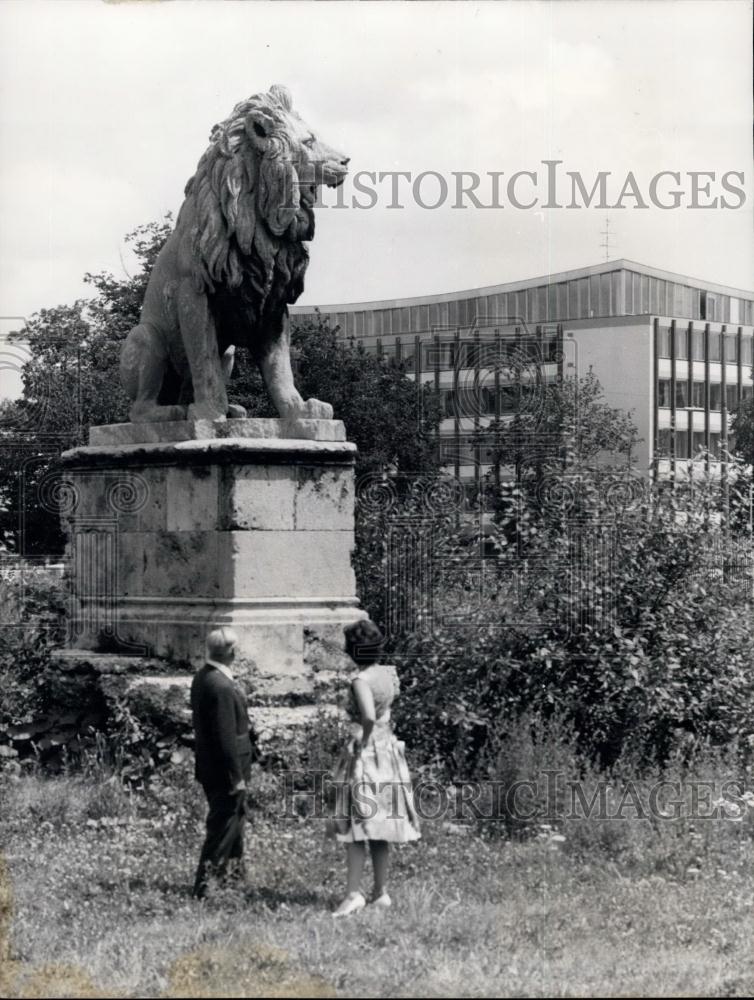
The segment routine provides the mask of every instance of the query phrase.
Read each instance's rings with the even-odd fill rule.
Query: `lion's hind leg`
[[[184,406],[170,405],[158,405],[157,401],[162,385],[168,361],[167,347],[157,331],[149,324],[141,323],[130,331],[123,345],[120,362],[120,373],[123,386],[132,403],[129,414],[131,422],[156,422],[186,420],[186,410]]]

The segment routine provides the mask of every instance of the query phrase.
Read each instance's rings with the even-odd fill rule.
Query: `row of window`
[[[688,459],[695,458],[705,451],[705,432],[701,430],[675,430],[675,458],[680,459]],[[669,427],[659,430],[657,455],[661,458],[672,456],[673,431]],[[709,451],[712,457],[717,458],[722,457],[722,441],[720,432],[710,432],[709,439]],[[729,432],[727,442],[727,451],[732,451],[734,447],[734,435]]]
[[[550,461],[562,457],[563,442],[560,435],[544,433],[538,430],[521,430],[511,436],[492,432],[475,434],[466,433],[456,436],[440,437],[438,444],[440,461],[444,464],[451,465],[457,461],[461,464],[491,464],[497,454],[501,454],[501,449],[510,458],[511,454],[518,452],[525,454],[531,459],[537,457],[544,461]]]
[[[496,392],[494,386],[472,386],[458,390],[440,389],[441,414],[443,419],[454,418],[494,417],[497,413],[496,404]],[[508,415],[520,411],[530,412],[543,397],[546,383],[541,380],[522,384],[511,384],[498,387],[499,411],[501,415]]]
[[[478,443],[474,443],[473,439],[468,435],[457,438],[442,438],[439,442],[439,458],[442,463],[453,465],[457,460],[459,464],[473,464],[478,461],[484,464],[488,464],[492,462],[496,448],[496,443],[494,439],[487,439],[480,437]]]
[[[478,322],[501,322],[506,318],[523,317],[530,323],[561,322],[566,320],[604,316],[649,314],[751,325],[754,321],[754,301],[710,292],[676,282],[626,270],[622,284],[620,269],[610,272],[566,280],[559,283],[441,302],[325,314],[333,325],[339,325],[345,337],[383,337],[422,332],[450,326],[469,327]]]
[[[754,321],[754,304],[752,300],[712,292],[630,271],[625,272],[625,289],[626,293],[625,314],[651,314],[669,316],[681,316],[686,318],[751,325]]]
[[[700,381],[676,380],[675,387],[675,409],[692,408],[705,409],[705,394],[706,382]],[[669,379],[658,379],[658,406],[663,407],[673,407],[672,383]],[[723,388],[720,383],[709,383],[709,407],[713,412],[722,410]],[[738,387],[735,383],[725,385],[725,399],[727,412],[733,412],[739,406]],[[754,387],[745,384],[741,389],[741,401],[752,398]]]
[[[697,458],[707,450],[714,459],[724,457],[724,450],[733,451],[735,444],[733,432],[728,433],[726,449],[724,449],[720,432],[709,432],[709,449],[705,447],[706,438],[703,430],[673,430],[669,428],[659,430],[658,440],[657,457],[662,458],[670,457],[674,452],[676,459],[683,460]],[[441,438],[438,445],[440,461],[445,464],[473,464],[478,461],[484,464],[491,464],[497,449],[494,437],[485,438],[482,434],[476,443],[470,435],[464,435],[457,438]]]
[[[704,339],[706,334],[703,329],[694,329],[690,331],[685,327],[676,326],[675,335],[675,357],[680,360],[705,361]],[[724,333],[710,332],[709,341],[709,361],[719,362],[723,359],[727,362],[737,363],[739,359],[739,339],[735,332]],[[658,332],[658,351],[660,358],[672,358],[672,339],[670,326],[661,325]],[[752,336],[741,337],[741,364],[750,366],[753,361],[753,349]]]
[[[556,362],[559,357],[559,340],[555,332],[542,337],[522,337],[506,336],[494,341],[465,341],[445,340],[437,342],[431,341],[420,344],[420,371],[461,369],[472,369],[493,370],[500,368],[526,365],[530,362],[541,363]],[[416,365],[415,342],[407,341],[400,344],[400,352],[396,343],[364,344],[365,352],[375,354],[389,360],[401,360],[411,371]]]
[[[546,328],[543,335],[523,337],[518,328],[508,327],[504,335],[493,339],[485,338],[479,342],[469,339],[459,342],[453,339],[426,341],[421,344],[420,369],[425,370],[463,368],[492,368],[511,358],[530,358],[542,361],[556,361],[559,354],[559,340],[555,327]],[[754,364],[754,339],[750,336],[742,336],[740,340],[736,332],[723,333],[711,331],[709,337],[709,361],[736,363],[747,365]],[[692,329],[678,324],[675,331],[675,359],[705,362],[705,332],[703,328]],[[367,353],[379,355],[388,359],[401,359],[410,368],[415,366],[415,342],[406,338],[398,345],[395,340],[379,344],[367,343],[363,345]],[[673,354],[671,327],[664,323],[658,329],[658,353],[661,358],[671,358]]]
[[[479,323],[496,324],[523,317],[527,323],[543,323],[588,317],[622,315],[620,270],[610,272],[551,284],[448,301],[416,305],[325,314],[333,326],[338,325],[345,337],[383,337],[423,332],[450,327],[470,327]]]

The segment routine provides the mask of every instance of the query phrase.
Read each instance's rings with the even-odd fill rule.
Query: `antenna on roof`
[[[600,234],[604,237],[603,242],[599,244],[604,250],[604,258],[605,262],[609,261],[611,253],[615,248],[611,241],[613,234],[610,230],[610,224],[609,215],[606,215],[605,228]]]

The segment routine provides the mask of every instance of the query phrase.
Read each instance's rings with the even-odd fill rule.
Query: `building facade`
[[[457,293],[344,305],[322,305],[317,309],[348,341],[361,343],[368,352],[405,363],[408,375],[420,385],[428,383],[440,391],[444,413],[438,444],[444,463],[465,481],[478,480],[489,467],[483,429],[494,421],[506,422],[523,409],[535,415],[547,382],[565,376],[583,376],[591,369],[603,385],[606,403],[631,413],[642,440],[632,460],[633,468],[664,478],[683,476],[700,465],[706,474],[723,466],[731,446],[730,417],[740,402],[753,394],[754,293],[665,272],[624,259],[576,270]],[[292,307],[293,319],[312,317],[315,307]],[[544,436],[535,443],[546,451],[550,444]]]

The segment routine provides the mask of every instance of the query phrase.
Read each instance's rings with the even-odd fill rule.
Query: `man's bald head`
[[[221,627],[210,632],[207,637],[206,642],[207,654],[208,658],[226,664],[232,662],[235,654],[235,649],[238,643],[238,637],[234,630],[228,627]]]

